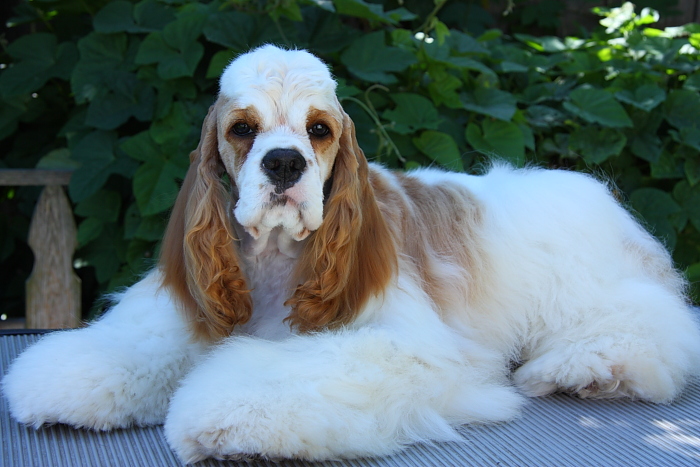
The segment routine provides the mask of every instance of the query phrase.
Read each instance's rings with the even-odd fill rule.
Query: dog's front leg
[[[165,425],[166,436],[171,446],[185,462],[195,462],[207,457],[242,458],[259,455],[268,458],[300,458],[314,460],[389,454],[409,443],[428,440],[456,439],[452,425],[473,421],[509,420],[516,414],[521,398],[488,368],[494,363],[487,351],[458,335],[441,322],[432,310],[423,310],[413,301],[404,304],[399,323],[378,320],[362,327],[297,336],[278,342],[246,337],[231,337],[189,374],[173,397]],[[390,304],[385,301],[381,307],[385,311]]]
[[[85,328],[51,333],[29,348],[13,362],[2,384],[12,415],[20,422],[38,427],[43,424],[60,423],[101,430],[124,427],[134,424],[143,425],[162,423],[165,417],[169,400],[178,383],[203,350],[200,345],[192,342],[184,321],[180,316],[166,290],[160,288],[159,273],[153,273],[121,295],[118,304],[98,321]]]

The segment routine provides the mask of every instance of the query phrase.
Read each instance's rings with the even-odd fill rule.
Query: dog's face
[[[235,326],[247,322],[254,310],[241,253],[247,256],[261,253],[268,245],[271,230],[280,229],[286,236],[276,237],[278,250],[297,261],[290,277],[289,323],[302,332],[340,326],[351,322],[369,299],[384,290],[397,267],[394,239],[377,203],[371,183],[369,165],[356,140],[353,123],[341,107],[335,93],[336,86],[326,66],[309,52],[285,50],[268,45],[237,57],[222,74],[219,97],[204,122],[199,146],[190,156],[191,163],[171,215],[161,251],[160,262],[165,284],[172,290],[191,319],[194,334],[209,340],[228,336]],[[223,174],[225,170],[229,175],[234,204],[233,209]],[[249,234],[249,238],[239,230],[239,226]]]
[[[234,209],[235,218],[253,238],[259,238],[279,226],[295,240],[302,240],[321,225],[323,218],[324,184],[329,180],[343,129],[344,113],[335,95],[335,83],[325,65],[306,51],[283,51],[268,45],[252,54],[242,55],[226,69],[221,79],[221,90],[216,109],[218,151],[227,171],[238,190],[238,199]]]

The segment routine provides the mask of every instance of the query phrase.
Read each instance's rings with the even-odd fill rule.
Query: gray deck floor
[[[271,465],[286,466],[308,465],[315,466],[586,466],[700,466],[700,385],[696,383],[674,404],[665,406],[626,401],[586,401],[564,395],[558,395],[531,400],[518,420],[507,424],[466,426],[460,430],[464,441],[431,445],[416,445],[397,455],[375,459],[360,459],[341,462],[310,463],[298,461],[273,462],[262,460],[241,463],[242,465],[263,466]],[[9,416],[7,405],[4,398],[0,404],[0,466],[14,467],[47,466],[130,466],[174,466],[181,465],[166,443],[161,427],[137,428],[100,433],[57,425],[36,430],[20,425]],[[2,335],[0,339],[0,374],[4,375],[9,364],[23,348],[37,339],[37,335]],[[207,460],[195,465],[200,466],[236,465],[236,463]]]

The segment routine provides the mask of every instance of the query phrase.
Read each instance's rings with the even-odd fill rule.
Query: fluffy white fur
[[[351,321],[335,328],[300,334],[282,320],[289,314],[290,281],[304,245],[324,221],[324,184],[331,174],[334,158],[315,152],[307,131],[309,109],[324,111],[342,125],[344,115],[334,95],[335,86],[325,66],[305,51],[285,51],[269,46],[239,57],[222,76],[218,126],[218,152],[239,193],[231,221],[241,241],[236,243],[254,307],[251,318],[225,339],[209,342],[192,338],[187,318],[157,270],[125,292],[112,310],[87,328],[50,334],[18,357],[3,380],[3,390],[15,419],[26,424],[64,423],[98,430],[164,422],[168,442],[185,463],[209,457],[234,458],[254,455],[314,459],[385,455],[415,441],[460,439],[452,427],[465,423],[505,421],[515,417],[524,398],[564,390],[586,397],[629,397],[664,403],[671,402],[700,370],[700,331],[684,297],[684,285],[667,252],[612,197],[606,187],[590,177],[572,172],[533,169],[517,170],[497,165],[480,177],[428,169],[401,175],[371,164],[369,170],[382,215],[390,221],[399,208],[390,200],[406,200],[410,215],[419,216],[419,200],[410,205],[412,188],[428,194],[438,186],[465,195],[457,202],[479,207],[460,241],[471,250],[469,261],[439,250],[439,239],[447,225],[429,225],[435,240],[422,246],[433,274],[429,277],[412,262],[411,253],[396,237],[398,267],[382,292],[365,301]],[[295,147],[307,161],[307,169],[284,205],[266,206],[272,188],[260,170],[260,160],[272,147]],[[255,108],[262,121],[245,162],[224,137],[227,112],[234,108]],[[443,211],[452,220],[454,206],[443,204],[427,209],[426,220]],[[511,376],[507,371],[512,361],[523,363]],[[327,153],[338,151],[335,140]]]

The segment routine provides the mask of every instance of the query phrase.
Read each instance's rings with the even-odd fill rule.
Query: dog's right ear
[[[237,325],[247,322],[252,314],[252,302],[241,267],[229,214],[230,197],[222,180],[225,169],[218,152],[217,137],[217,104],[211,107],[202,127],[201,137],[198,148],[189,155],[191,163],[171,214],[162,245],[159,263],[163,274],[163,286],[167,287],[179,301],[183,312],[188,320],[196,337],[212,341],[228,336]]]

